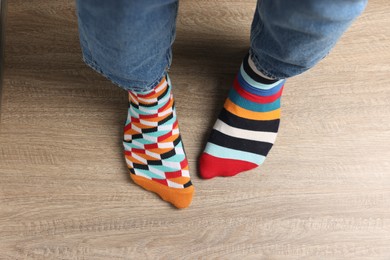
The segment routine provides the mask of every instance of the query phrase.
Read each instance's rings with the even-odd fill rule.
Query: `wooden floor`
[[[9,4],[5,76],[1,114],[0,153],[0,259],[238,259],[390,259],[390,7],[385,0],[371,1],[363,15],[357,20],[328,57],[312,70],[287,82],[283,99],[283,116],[279,137],[265,164],[253,171],[231,178],[219,178],[205,181],[198,177],[196,161],[205,144],[205,140],[248,46],[249,28],[255,5],[254,0],[194,1],[181,1],[171,74],[183,138],[188,156],[196,195],[190,208],[178,210],[137,186],[130,179],[122,154],[122,129],[126,114],[126,93],[82,64],[78,38],[74,1],[52,0],[11,0]]]

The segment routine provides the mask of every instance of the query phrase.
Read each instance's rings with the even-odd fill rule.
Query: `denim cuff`
[[[253,62],[258,70],[264,75],[269,78],[277,80],[285,79],[288,77],[279,76],[281,75],[276,75],[276,73],[273,73],[272,69],[270,69],[271,67],[269,64],[264,66],[265,61],[261,63],[260,60],[255,53],[251,47],[249,50],[249,54],[250,58]],[[263,68],[265,67],[269,69],[267,69]]]
[[[127,91],[132,91],[140,93],[149,91],[156,87],[161,81],[167,75],[169,68],[167,67],[158,78],[153,80],[151,84],[144,86],[144,82],[140,82],[132,80],[124,79],[106,72],[88,55],[84,52],[83,51],[82,57],[83,61],[91,68],[106,78],[119,87]]]

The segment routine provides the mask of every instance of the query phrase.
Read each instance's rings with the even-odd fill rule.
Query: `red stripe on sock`
[[[131,121],[129,122],[136,123],[140,123],[140,120],[138,118],[132,117],[131,116]]]
[[[154,90],[147,94],[138,94],[136,95],[140,98],[144,98],[145,99],[156,94],[155,90],[153,89]]]
[[[165,105],[157,110],[157,113],[153,114],[139,114],[139,118],[142,119],[148,119],[158,117],[158,114],[164,111],[170,107],[171,103],[172,102],[167,102]]]
[[[163,135],[158,137],[157,140],[157,142],[161,142],[166,139],[173,135],[172,131],[169,132]]]
[[[146,94],[137,94],[137,97],[147,99],[147,98],[156,94],[156,90],[154,88],[150,93]]]
[[[181,170],[177,170],[179,171],[170,172],[166,172],[165,175],[167,179],[175,178],[183,176],[181,174]]]
[[[172,130],[167,133],[163,135],[158,137],[157,140],[157,142],[161,142],[166,139],[172,136],[173,136],[173,130],[178,127],[178,121],[176,120],[173,125]]]
[[[147,98],[156,94],[156,92],[157,94],[156,89],[159,87],[163,84],[164,84],[166,80],[165,81],[165,77],[164,79],[160,81],[160,83],[156,86],[154,87],[153,91],[149,92],[151,93],[143,94],[137,94],[137,96],[143,98]],[[164,87],[164,89],[160,91],[160,92],[166,89]],[[168,87],[168,86],[169,85],[165,86]]]
[[[178,120],[176,120],[173,125],[172,128],[173,129],[177,128],[178,126]]]
[[[136,148],[132,148],[132,152],[135,153],[139,153],[146,154],[146,151],[142,149]]]
[[[145,144],[144,147],[146,149],[153,149],[158,148],[158,143],[153,143],[155,144]]]
[[[168,184],[166,179],[159,179],[153,178],[151,179],[161,184],[168,186]]]
[[[127,124],[124,128],[124,131],[125,133],[129,130],[131,129],[131,123]]]
[[[158,111],[159,113],[164,111],[166,109],[172,106],[171,101],[171,99],[169,99],[169,100],[165,105],[158,109]]]
[[[251,162],[241,160],[221,158],[208,154],[204,152],[201,156],[199,163],[199,168],[201,177],[205,179],[209,179],[217,176],[226,177],[233,176],[241,172],[250,170],[257,167],[258,165]]]
[[[139,118],[142,119],[148,119],[158,117],[158,113],[154,114],[146,114],[148,115],[139,114]]]
[[[265,103],[269,103],[273,102],[279,98],[281,96],[284,86],[276,93],[274,95],[268,96],[261,96],[250,93],[241,87],[238,81],[237,77],[236,77],[233,84],[233,88],[235,89],[238,94],[244,98],[253,102],[265,104]]]
[[[189,160],[185,159],[184,160],[180,162],[181,169],[186,168],[184,167],[188,166],[188,161]]]

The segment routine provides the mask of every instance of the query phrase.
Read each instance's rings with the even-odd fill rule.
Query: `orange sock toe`
[[[187,208],[191,204],[193,196],[195,190],[192,185],[184,189],[175,188],[167,187],[169,186],[164,186],[152,180],[147,179],[143,177],[132,174],[130,176],[134,182],[145,189],[155,193],[160,196],[163,200],[168,202],[172,204],[176,207],[181,209],[182,208]]]

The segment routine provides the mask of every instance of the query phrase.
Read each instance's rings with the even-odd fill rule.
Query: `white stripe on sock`
[[[233,127],[225,123],[219,119],[218,119],[215,124],[213,128],[218,131],[227,135],[234,137],[250,140],[265,142],[274,144],[277,134],[277,133],[270,132],[256,131],[242,129]]]
[[[190,178],[190,175],[188,170],[182,170],[181,172],[183,177],[187,177]]]
[[[144,98],[138,97],[138,100],[143,102],[145,103],[149,103],[147,104],[153,103],[158,101],[157,98],[150,98],[150,99],[148,98]]]
[[[181,184],[179,184],[175,182],[171,181],[168,179],[167,180],[168,186],[174,188],[183,188],[183,185]]]
[[[158,93],[167,86],[167,82],[165,79],[164,82],[162,85],[155,89],[155,92]]]

